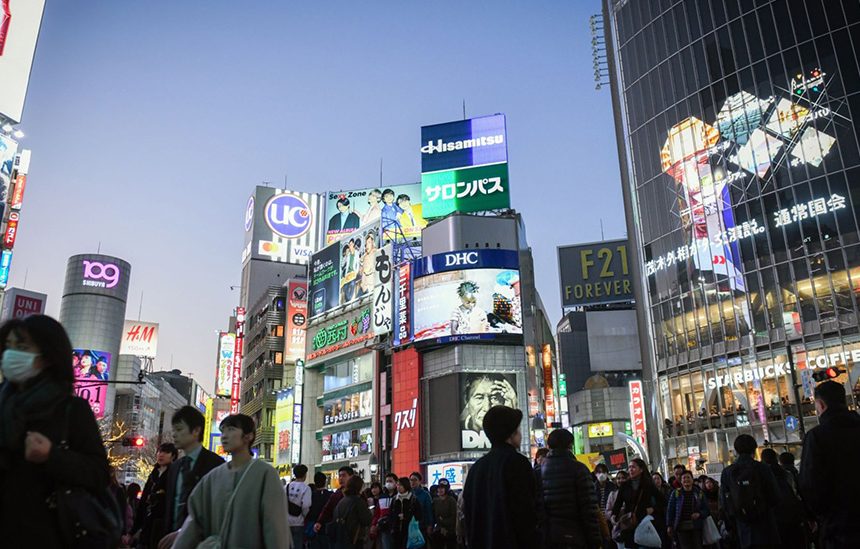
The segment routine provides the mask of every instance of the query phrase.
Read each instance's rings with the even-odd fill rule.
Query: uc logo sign
[[[296,238],[302,236],[311,228],[311,215],[309,206],[302,198],[289,194],[280,194],[274,196],[267,202],[264,213],[265,222],[273,232],[285,238]]]
[[[250,230],[252,226],[254,213],[255,200],[253,194],[249,199],[246,207],[244,221],[244,226],[246,232]]]

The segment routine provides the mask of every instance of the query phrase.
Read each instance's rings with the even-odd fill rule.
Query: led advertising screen
[[[586,244],[558,247],[558,255],[562,302],[563,307],[570,307],[629,301],[633,301],[632,282],[627,255],[628,243],[627,239],[619,239]]]
[[[9,200],[9,195],[16,154],[18,147],[18,143],[14,140],[5,135],[0,134],[0,217],[5,213],[6,204]],[[0,91],[1,96],[3,91]]]
[[[106,381],[110,379],[111,359],[111,353],[95,350],[85,350],[75,349],[72,356],[75,375],[75,395],[88,401],[97,419],[104,417],[108,385]]]
[[[290,281],[288,287],[287,332],[284,357],[286,361],[293,362],[300,359],[305,359],[306,327],[308,314],[307,283],[303,281]]]
[[[68,261],[63,295],[82,294],[91,294],[109,296],[125,302],[127,298],[130,280],[131,267],[129,263],[119,258],[100,254],[81,254],[70,257]]]
[[[8,283],[10,272],[12,256],[13,253],[12,250],[3,250],[0,253],[0,288],[5,287]]]
[[[31,69],[44,8],[45,0],[0,0],[0,82],[4,83],[0,89],[0,114],[15,123],[20,123],[29,81]]]
[[[310,266],[310,282],[309,289],[311,317],[315,317],[339,306],[344,306],[366,295],[372,295],[377,278],[376,267],[377,250],[379,249],[379,225],[373,224],[362,228],[325,248],[312,256]]]
[[[493,406],[502,405],[518,409],[518,397],[516,387],[516,375],[512,373],[495,373],[484,372],[480,373],[459,373],[460,389],[460,425],[462,450],[481,450],[490,448],[491,444],[483,429],[483,419],[488,410]]]
[[[308,264],[311,255],[319,248],[321,233],[322,200],[318,194],[296,192],[262,186],[257,186],[254,193],[247,201],[244,215],[245,245],[242,256],[242,263],[250,259],[296,264]]]
[[[324,435],[322,437],[322,463],[351,459],[372,453],[373,448],[372,439],[372,428],[368,428],[356,429]]]
[[[229,333],[221,332],[219,335],[219,345],[217,365],[215,395],[220,396],[228,397],[231,395],[233,366],[236,338],[234,333]]]
[[[327,194],[325,219],[327,224],[326,241],[327,245],[356,231],[359,227],[374,223],[380,222],[386,239],[399,241],[403,239],[420,243],[421,230],[428,224],[423,217],[421,183],[408,184],[348,191],[334,191]]]
[[[426,257],[416,262],[413,286],[413,314],[414,340],[438,343],[461,341],[493,339],[503,334],[519,335],[523,334],[520,289],[518,252],[505,250],[465,250]]]
[[[372,390],[367,390],[361,392],[339,398],[326,401],[323,405],[323,425],[326,426],[357,419],[370,417],[373,415],[372,398]]]
[[[461,168],[422,175],[422,197],[424,208],[424,214],[428,219],[442,217],[454,212],[467,213],[510,208],[510,199],[507,163],[502,163],[475,167]]]
[[[274,454],[274,466],[285,465],[291,463],[291,440],[293,425],[293,419],[294,397],[293,388],[278,391],[276,400],[275,417],[275,428],[276,448]]]
[[[123,337],[121,341],[120,354],[124,354],[150,358],[155,358],[157,355],[158,339],[158,331],[159,327],[158,323],[144,322],[132,320],[125,320],[123,332]]]

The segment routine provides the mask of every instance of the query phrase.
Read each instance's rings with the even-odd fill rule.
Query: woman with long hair
[[[4,376],[0,387],[0,530],[3,534],[4,546],[21,547],[59,548],[69,546],[59,530],[57,511],[50,503],[59,488],[80,488],[95,493],[105,491],[109,484],[108,461],[96,420],[88,402],[73,395],[75,375],[72,359],[72,347],[64,328],[55,320],[45,315],[35,315],[11,320],[0,326],[0,370]],[[98,547],[108,541],[92,539],[88,546]]]
[[[612,510],[612,514],[616,521],[626,524],[626,528],[622,527],[620,533],[620,541],[626,548],[637,548],[634,539],[634,531],[647,514],[652,516],[655,528],[663,540],[663,547],[668,546],[668,540],[664,539],[665,535],[665,521],[666,499],[654,484],[645,462],[639,458],[634,458],[628,466],[629,480],[620,487]],[[624,516],[629,513],[629,520],[624,520]]]

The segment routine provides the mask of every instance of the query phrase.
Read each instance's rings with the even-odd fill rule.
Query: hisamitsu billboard
[[[571,246],[558,247],[558,253],[562,303],[563,307],[571,307],[629,301],[633,300],[632,284],[627,253],[628,243],[627,239],[621,239]]]
[[[421,149],[422,173],[440,171],[481,165],[507,162],[506,126],[504,114],[481,117],[421,127]]]

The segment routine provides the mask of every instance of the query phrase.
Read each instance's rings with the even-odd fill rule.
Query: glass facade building
[[[860,334],[857,327],[860,304],[860,152],[856,122],[860,117],[860,4],[855,0],[604,0],[604,19],[629,231],[638,253],[641,335],[647,338],[653,391],[659,396],[654,418],[661,423],[663,458],[713,471],[730,460],[730,444],[740,431],[751,434],[760,442],[799,453],[803,432],[818,424],[811,400],[815,372],[837,366],[852,408],[860,399]]]

